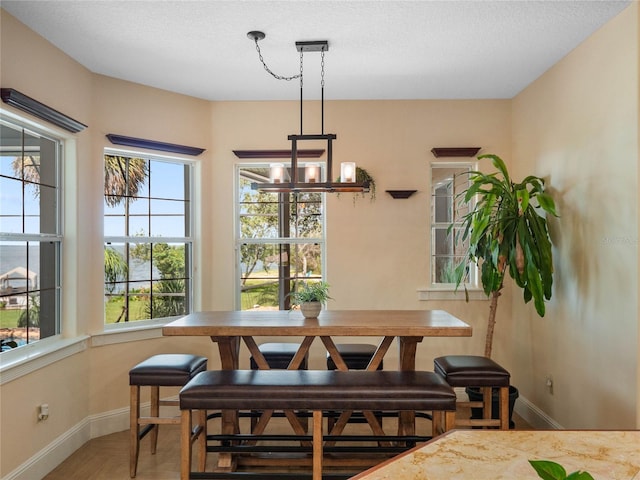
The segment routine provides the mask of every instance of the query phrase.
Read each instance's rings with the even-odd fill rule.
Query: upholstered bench
[[[160,424],[180,424],[180,417],[159,417],[159,406],[178,406],[178,400],[160,400],[159,393],[160,386],[182,387],[197,374],[206,370],[207,366],[207,357],[188,354],[159,354],[151,357],[138,364],[129,371],[130,395],[130,475],[132,479],[136,476],[140,441],[147,433],[151,432],[151,453],[155,455],[157,443],[158,429]],[[149,417],[140,417],[140,389],[143,385],[151,387],[151,404]],[[140,426],[144,426],[141,430]]]
[[[322,476],[323,448],[323,433],[322,428],[323,410],[404,411],[429,410],[433,412],[433,434],[448,430],[454,425],[456,400],[455,393],[442,377],[432,372],[412,371],[376,371],[276,370],[225,370],[203,372],[194,377],[180,392],[180,408],[182,412],[181,441],[181,480],[188,480],[191,474],[192,432],[202,430],[196,441],[200,459],[206,454],[206,425],[193,425],[193,413],[197,412],[196,418],[203,418],[202,411],[223,409],[244,410],[258,409],[263,410],[283,409],[288,410],[308,410],[313,412],[312,459],[312,479],[319,480]],[[198,478],[218,478],[204,474],[196,474]],[[371,414],[369,419],[376,420]]]
[[[488,357],[468,355],[447,355],[434,359],[434,371],[445,379],[451,387],[479,388],[482,393],[483,401],[461,401],[456,404],[460,407],[482,408],[482,419],[462,419],[459,414],[456,418],[456,425],[461,426],[486,427],[498,427],[503,430],[509,430],[509,395],[510,373],[497,363]],[[499,390],[499,418],[493,420],[492,409],[492,394],[494,388]]]

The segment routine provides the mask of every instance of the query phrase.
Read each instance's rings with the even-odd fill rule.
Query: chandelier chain
[[[267,65],[263,58],[258,42],[257,37],[253,40],[255,41],[256,49],[258,53],[259,59],[263,66],[266,71],[275,78],[279,80],[283,80],[290,81],[295,79],[300,78],[302,83],[302,52],[301,55],[301,63],[300,74],[292,76],[281,76],[276,74],[272,71],[270,69]]]
[[[324,88],[325,82],[325,53],[324,48],[321,52],[321,87]]]

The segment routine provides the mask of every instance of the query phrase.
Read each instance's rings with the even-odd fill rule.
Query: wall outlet
[[[41,404],[38,408],[38,420],[41,421],[45,421],[48,419],[49,415],[49,405],[47,404]]]
[[[553,391],[554,385],[553,379],[551,375],[548,375],[545,380],[545,385],[549,393],[549,394],[553,395]]]

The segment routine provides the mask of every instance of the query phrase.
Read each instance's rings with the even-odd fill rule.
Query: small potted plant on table
[[[304,282],[298,285],[296,290],[290,294],[294,304],[299,306],[302,313],[305,318],[316,318],[320,312],[323,304],[326,304],[327,300],[332,299],[329,295],[329,284],[323,281],[316,282]]]

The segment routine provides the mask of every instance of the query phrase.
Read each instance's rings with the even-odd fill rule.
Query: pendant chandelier
[[[300,133],[288,135],[288,139],[291,143],[291,157],[289,166],[283,163],[270,163],[270,183],[252,183],[252,189],[266,191],[282,193],[295,192],[369,192],[369,182],[357,182],[356,167],[355,162],[342,162],[340,166],[340,177],[335,182],[332,177],[333,157],[332,142],[337,138],[336,134],[324,134],[324,59],[325,53],[328,49],[328,41],[299,41],[295,43],[296,48],[300,55],[300,74],[288,77],[279,76],[272,72],[266,64],[262,56],[258,42],[265,38],[265,33],[258,31],[252,31],[247,34],[248,38],[254,41],[259,58],[266,71],[275,78],[279,80],[289,80],[299,79],[300,89]],[[321,132],[314,134],[305,134],[303,130],[303,58],[305,52],[320,52],[321,56]],[[318,163],[304,163],[304,172],[299,171],[298,158],[299,143],[306,141],[325,141],[327,154],[325,178],[322,182],[322,169]]]

